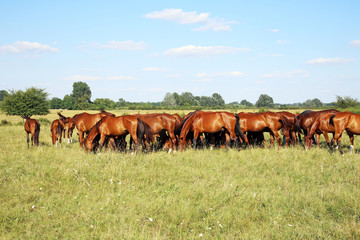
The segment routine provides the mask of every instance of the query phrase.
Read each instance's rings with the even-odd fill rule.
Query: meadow
[[[48,116],[33,116],[37,118],[43,118],[40,135],[40,146],[27,148],[25,131],[20,117],[0,115],[0,122],[8,121],[0,127],[0,239],[7,239],[360,239],[360,154],[346,151],[349,146],[348,136],[343,137],[344,154],[332,153],[322,144],[320,148],[312,148],[305,151],[302,146],[278,149],[261,148],[237,150],[233,149],[191,150],[170,154],[162,152],[132,154],[108,151],[94,154],[85,152],[77,142],[54,147],[51,142],[49,122],[57,118],[56,112],[52,111]],[[64,116],[72,116],[80,111],[63,111]],[[359,138],[355,138],[355,150],[360,148]],[[131,111],[123,112],[113,112],[118,115],[136,113]]]

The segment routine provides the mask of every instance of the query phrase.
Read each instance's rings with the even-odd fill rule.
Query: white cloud
[[[75,75],[68,77],[64,78],[64,80],[71,81],[94,81],[109,80],[116,81],[129,80],[133,80],[134,78],[130,76],[98,76],[80,75]]]
[[[270,32],[279,32],[281,30],[277,29],[269,29]]]
[[[110,41],[104,44],[98,44],[98,43],[90,45],[90,47],[102,48],[109,49],[121,50],[136,51],[145,50],[143,49],[147,48],[147,44],[141,41],[142,42],[135,42],[130,40],[128,41]]]
[[[356,61],[353,59],[337,58],[319,58],[317,59],[313,59],[308,61],[307,64],[315,64],[338,63],[345,63],[352,62]]]
[[[360,47],[360,40],[355,40],[353,41],[350,42],[351,45]]]
[[[189,45],[187,46],[182,46],[184,47],[170,49],[165,51],[164,54],[168,56],[203,56],[218,55],[234,53],[240,51],[250,51],[250,49],[248,48],[224,47],[226,46],[210,46],[206,47],[200,46]]]
[[[272,73],[264,74],[260,77],[263,78],[285,78],[289,79],[296,78],[304,78],[308,77],[308,72],[305,70],[296,70],[292,71],[286,72],[275,71]]]
[[[244,76],[244,73],[242,72],[234,71],[232,72],[222,72],[209,74],[205,73],[201,73],[196,75],[198,78],[202,78],[217,77],[240,77]]]
[[[189,12],[185,12],[181,9],[165,9],[161,11],[156,11],[149,13],[144,16],[147,18],[154,19],[158,19],[172,21],[181,24],[204,24],[201,27],[192,29],[198,31],[205,31],[211,29],[215,31],[227,31],[231,30],[230,24],[234,24],[234,21],[225,21],[224,19],[216,17],[217,18],[210,18],[210,13],[199,13],[199,14],[195,11]]]
[[[58,52],[60,51],[56,48],[47,45],[36,42],[19,41],[10,45],[6,45],[0,46],[0,53],[33,53],[52,52]]]
[[[200,82],[212,82],[212,79],[208,78],[203,78],[198,81]]]

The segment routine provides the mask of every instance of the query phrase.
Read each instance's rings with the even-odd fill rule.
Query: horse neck
[[[192,126],[192,122],[193,124],[195,114],[194,114],[189,117],[188,118],[184,123],[181,129],[180,135],[180,139],[182,137],[186,138],[186,137]]]

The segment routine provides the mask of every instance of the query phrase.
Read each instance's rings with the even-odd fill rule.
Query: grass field
[[[360,239],[360,155],[346,152],[342,156],[337,152],[331,154],[324,145],[319,149],[314,148],[306,151],[301,147],[283,149],[246,149],[241,151],[231,150],[188,150],[171,154],[160,152],[134,155],[109,151],[96,154],[84,153],[77,142],[70,145],[65,143],[60,147],[52,147],[50,135],[50,125],[42,124],[40,136],[40,146],[27,149],[25,133],[20,118],[0,115],[0,121],[7,119],[11,124],[0,127],[0,239],[7,239]],[[57,118],[56,111],[43,118],[51,121]],[[349,145],[348,136],[343,136],[344,151]],[[75,111],[63,111],[64,116],[74,116]],[[360,149],[359,139],[355,138],[355,148]]]

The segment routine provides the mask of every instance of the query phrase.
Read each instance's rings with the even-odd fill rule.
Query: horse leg
[[[278,143],[279,148],[281,148],[281,139],[277,131],[273,131],[273,135],[276,139]],[[275,140],[272,140],[272,145],[274,141]],[[272,149],[272,146],[271,147]]]
[[[197,143],[197,139],[199,135],[199,132],[195,131],[194,131],[193,146],[195,150],[197,146],[196,147]]]
[[[319,148],[320,136],[320,134],[316,133],[315,132],[316,138],[315,137],[316,143],[316,147]],[[325,134],[327,137],[327,133],[323,133],[325,137]]]
[[[83,146],[84,138],[84,132],[80,131],[79,132],[79,138],[80,146],[82,147]]]
[[[101,134],[99,142],[99,151],[100,153],[102,149],[106,138],[106,135],[102,134]]]
[[[350,143],[351,144],[349,148],[349,150],[351,154],[354,148],[354,134],[348,131],[347,130],[348,137],[349,135]]]

